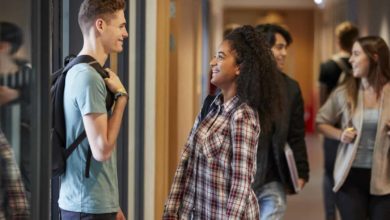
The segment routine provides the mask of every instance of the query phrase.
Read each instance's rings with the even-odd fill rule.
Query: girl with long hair
[[[209,112],[202,121],[199,113],[185,145],[164,210],[163,219],[259,219],[259,210],[255,194],[251,187],[256,169],[256,153],[260,129],[269,129],[278,109],[278,83],[275,79],[276,65],[271,52],[267,44],[251,26],[244,26],[234,30],[228,34],[220,45],[216,54],[210,62],[212,72],[211,83],[217,86],[221,92],[210,105]]]
[[[316,120],[319,129],[326,137],[340,140],[335,166],[334,175],[335,184],[333,189],[336,193],[337,205],[343,220],[387,219],[390,215],[390,140],[389,136],[390,114],[390,67],[389,49],[384,40],[376,36],[361,37],[354,43],[350,59],[353,69],[353,77],[334,91],[323,107],[319,111]],[[341,122],[341,129],[334,126],[337,122]]]

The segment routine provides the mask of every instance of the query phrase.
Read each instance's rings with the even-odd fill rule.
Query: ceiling
[[[295,8],[299,9],[306,8],[312,8],[316,7],[316,5],[313,0],[223,0],[223,4],[225,8]]]

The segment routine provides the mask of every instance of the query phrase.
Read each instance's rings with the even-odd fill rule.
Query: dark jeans
[[[333,177],[334,164],[336,158],[339,141],[331,139],[324,138],[324,142],[323,146],[324,150],[324,169],[325,169],[323,181],[323,193],[325,213],[325,220],[336,220],[336,195],[333,191],[334,182]]]
[[[61,209],[61,219],[64,220],[115,220],[116,216],[117,213],[113,213],[97,214],[84,213],[67,211]]]
[[[371,171],[370,169],[352,168],[345,182],[341,188],[337,193],[337,205],[339,209],[342,220],[384,220],[389,219],[390,215],[390,194],[381,196],[370,195],[370,183]]]

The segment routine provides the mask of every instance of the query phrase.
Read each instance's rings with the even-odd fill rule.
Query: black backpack
[[[66,169],[66,161],[69,156],[86,137],[86,133],[85,130],[81,133],[69,147],[66,147],[66,128],[64,110],[63,106],[64,98],[65,79],[68,71],[75,65],[81,63],[87,63],[93,67],[104,79],[110,76],[107,73],[93,57],[86,55],[77,56],[77,57],[70,55],[65,60],[65,67],[52,74],[51,89],[50,88],[51,102],[51,134],[50,141],[52,149],[52,177],[56,177],[62,175]],[[107,110],[110,110],[114,102],[114,94],[107,89],[106,106]],[[86,164],[85,175],[88,179],[89,175],[90,161],[92,157],[91,149],[89,146]]]
[[[217,95],[208,95],[205,99],[203,103],[200,115],[200,121],[204,121],[203,120],[207,115],[211,109],[210,108],[212,103]]]

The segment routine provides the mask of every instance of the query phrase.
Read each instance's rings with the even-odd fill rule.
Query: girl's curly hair
[[[269,131],[276,116],[280,113],[281,107],[280,94],[281,96],[280,86],[281,78],[280,80],[274,57],[266,41],[252,26],[246,25],[235,29],[224,37],[224,41],[229,42],[231,48],[236,54],[236,62],[240,69],[240,73],[237,79],[237,94],[240,99],[258,111],[261,126],[263,131]]]

